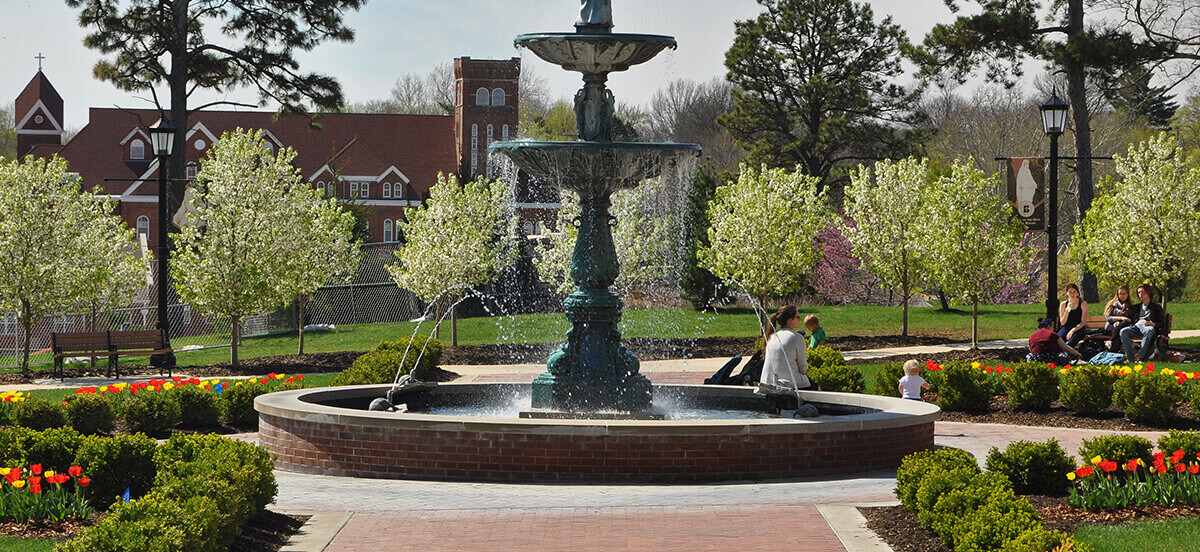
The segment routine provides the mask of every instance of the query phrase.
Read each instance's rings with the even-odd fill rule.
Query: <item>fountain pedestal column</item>
[[[566,316],[573,326],[567,333],[567,342],[548,358],[548,370],[533,381],[531,406],[534,412],[584,412],[613,411],[640,415],[649,411],[651,400],[651,383],[639,370],[639,360],[620,343],[619,325],[623,303],[620,298],[609,290],[618,273],[618,263],[611,232],[610,197],[605,195],[580,198],[581,214],[577,221],[579,230],[569,274],[579,288],[564,301]]]

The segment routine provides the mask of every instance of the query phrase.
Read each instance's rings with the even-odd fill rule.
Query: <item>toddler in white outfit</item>
[[[908,360],[903,366],[904,376],[900,378],[898,387],[903,399],[922,400],[921,397],[922,390],[931,388],[924,378],[919,375],[920,368],[916,360]]]

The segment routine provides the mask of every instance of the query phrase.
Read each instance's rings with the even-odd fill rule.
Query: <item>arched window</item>
[[[503,140],[507,141],[509,138],[509,126],[506,124],[502,126],[502,128],[501,135]]]
[[[526,221],[523,225],[524,234],[528,236],[534,235],[534,225],[531,221]]]
[[[369,187],[369,183],[363,182],[360,187],[360,196],[364,198],[369,198],[370,196]]]
[[[405,197],[404,192],[404,185],[400,182],[396,182],[393,189],[393,193],[392,197],[396,199],[402,199]]]
[[[147,243],[149,243],[149,237],[150,221],[148,217],[143,215],[138,217],[136,221],[136,230],[138,234],[146,237]]]
[[[490,95],[489,91],[485,88],[482,87],[477,90],[476,95],[476,106],[489,106]]]
[[[145,143],[138,139],[131,140],[130,149],[130,159],[140,160],[145,158]]]
[[[383,225],[383,242],[393,242],[393,222],[389,219],[385,219]]]
[[[337,197],[337,189],[336,182],[330,181],[327,185],[327,192],[330,197]]]
[[[505,93],[502,89],[498,88],[492,91],[491,100],[491,105],[497,107],[505,105]]]
[[[388,182],[384,182],[382,189],[382,198],[392,198],[392,185]]]
[[[187,179],[191,180],[195,179],[198,173],[198,167],[196,163],[188,163],[186,166],[186,175]]]

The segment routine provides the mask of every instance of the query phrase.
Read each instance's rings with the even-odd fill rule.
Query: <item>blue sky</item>
[[[500,58],[519,56],[550,84],[554,96],[570,97],[580,85],[578,74],[567,73],[513,47],[512,40],[518,34],[530,32],[569,31],[579,12],[578,0],[371,0],[360,12],[348,14],[347,21],[358,33],[355,43],[328,43],[299,56],[304,70],[333,74],[342,84],[349,102],[385,98],[395,78],[404,73],[426,74],[432,67],[455,57]],[[43,52],[45,73],[64,98],[66,128],[83,127],[88,106],[148,107],[144,101],[93,78],[92,69],[100,54],[81,46],[85,31],[77,26],[75,13],[60,0],[0,0],[4,15],[0,22],[0,100],[10,104],[38,67],[34,55]],[[761,11],[755,0],[613,0],[615,31],[675,35],[680,47],[626,73],[613,75],[609,83],[619,101],[645,105],[657,89],[675,77],[701,80],[724,75],[723,55],[732,42],[734,21],[753,18]],[[941,0],[871,0],[878,18],[889,14],[917,41],[936,23],[953,18]],[[228,99],[253,102],[257,98],[248,91],[236,91],[227,95]]]

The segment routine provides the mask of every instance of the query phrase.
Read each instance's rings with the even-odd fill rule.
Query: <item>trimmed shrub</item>
[[[25,461],[26,457],[26,444],[30,435],[35,432],[27,428],[17,426],[15,427],[10,427],[0,430],[0,467],[10,467],[23,466],[27,465]]]
[[[30,398],[25,401],[16,403],[13,409],[13,420],[17,425],[38,431],[53,428],[67,426],[67,416],[65,406],[60,402],[53,402],[36,398]]]
[[[1173,420],[1176,416],[1174,408],[1184,400],[1185,390],[1183,386],[1177,383],[1176,378],[1159,372],[1143,373],[1135,372],[1118,379],[1114,385],[1113,398],[1114,405],[1123,411],[1127,419],[1155,424],[1160,424]]]
[[[373,350],[358,357],[349,369],[345,370],[334,379],[331,385],[359,385],[392,383],[400,375],[411,373],[418,380],[426,380],[440,361],[443,348],[441,341],[418,336],[410,350],[409,346],[410,338],[382,342]],[[420,352],[424,346],[424,353]]]
[[[826,364],[818,368],[809,368],[807,375],[824,391],[863,393],[865,389],[864,377],[858,367],[841,364]]]
[[[1195,416],[1200,417],[1200,385],[1194,384],[1194,383],[1187,386],[1187,393],[1192,412]]]
[[[124,400],[120,408],[121,415],[131,433],[159,434],[179,425],[182,416],[180,404],[174,392],[143,391]]]
[[[987,473],[975,476],[968,484],[948,491],[936,501],[931,514],[926,514],[925,519],[929,523],[928,527],[934,531],[949,545],[953,545],[960,531],[959,527],[974,512],[993,501],[1016,499],[1008,479],[998,474]]]
[[[963,468],[977,473],[981,471],[974,457],[969,453],[960,449],[943,448],[939,449],[917,452],[907,456],[903,459],[897,471],[897,484],[895,492],[904,505],[910,509],[916,509],[917,492],[923,480],[936,470],[953,470]]]
[[[1079,454],[1084,464],[1091,463],[1092,459],[1098,456],[1105,460],[1114,461],[1120,463],[1130,459],[1141,458],[1148,466],[1152,461],[1151,453],[1152,445],[1150,441],[1140,436],[1116,434],[1117,435],[1102,435],[1089,439],[1083,439]]]
[[[993,552],[1000,549],[1010,541],[1015,539],[1030,528],[1042,524],[1028,501],[1022,498],[1014,497],[990,501],[955,525],[954,548],[955,552]]]
[[[1111,368],[1104,366],[1091,366],[1085,365],[1071,369],[1062,379],[1060,390],[1060,400],[1065,407],[1079,413],[1086,414],[1094,414],[1102,411],[1112,406],[1113,396],[1113,386],[1118,377],[1110,373]]]
[[[133,497],[142,496],[150,490],[157,472],[154,460],[155,452],[158,446],[155,440],[143,434],[108,437],[93,436],[85,438],[73,463],[80,466],[92,481],[86,492],[91,503],[99,509],[107,509],[128,488]]]
[[[44,469],[64,473],[73,465],[78,452],[84,442],[84,437],[70,427],[61,427],[28,434],[25,447],[26,453],[24,465],[42,464]]]
[[[1044,411],[1049,409],[1052,402],[1059,398],[1058,375],[1057,370],[1043,363],[1028,362],[1015,365],[1002,375],[1001,379],[1008,394],[1008,405],[1016,410],[1035,411]]]
[[[194,385],[188,385],[180,387],[173,391],[175,398],[179,405],[181,414],[179,426],[183,428],[200,428],[216,426],[220,424],[220,409],[218,396],[213,392]]]
[[[227,439],[214,435],[188,435],[176,434],[154,455],[158,470],[155,487],[173,482],[191,479],[222,479],[235,491],[235,498],[247,501],[247,517],[261,510],[274,499],[277,489],[270,456],[266,449],[247,442]]]
[[[843,354],[827,345],[820,346],[807,350],[807,361],[810,372],[815,369],[832,366],[845,365],[845,360]]]
[[[1173,453],[1178,450],[1183,450],[1186,457],[1195,458],[1200,452],[1200,431],[1170,430],[1167,435],[1160,437],[1157,443],[1158,449],[1168,455]]]
[[[66,407],[68,419],[70,426],[81,434],[88,435],[102,433],[112,433],[115,428],[116,412],[111,402],[104,397],[93,394],[78,394],[68,398]]]
[[[220,396],[221,419],[228,425],[248,429],[256,429],[258,424],[258,413],[254,409],[253,404],[256,397],[266,392],[266,387],[262,384],[255,380],[243,380],[224,387]]]
[[[916,494],[915,510],[918,514],[918,521],[922,527],[931,528],[936,516],[934,508],[939,498],[950,491],[970,485],[975,478],[980,476],[978,469],[963,468],[948,470],[941,470],[935,469],[921,481]]]
[[[152,493],[127,504],[119,503],[94,526],[82,529],[74,539],[58,545],[56,552],[125,552],[135,550],[143,552],[176,552],[180,551],[209,552],[224,552],[228,547],[222,548],[212,527],[220,525],[223,515],[213,499],[201,496],[194,496],[182,502],[158,493]]]
[[[279,392],[303,389],[306,387],[302,380],[293,380],[291,381],[285,381],[279,384],[269,392]]]
[[[989,379],[983,371],[975,368],[966,363],[957,361],[942,365],[941,376],[942,380],[939,387],[937,405],[944,410],[978,410],[987,408],[991,396]]]
[[[894,397],[901,397],[898,387],[899,381],[904,375],[902,362],[884,363],[873,375],[872,379],[871,394]]]
[[[990,449],[985,465],[988,471],[1003,475],[1011,482],[1015,492],[1021,494],[1064,495],[1070,482],[1062,475],[1076,468],[1073,459],[1065,452],[1055,438],[1045,442],[1018,441],[1012,443],[1002,452],[996,446]]]
[[[1040,526],[1035,528],[1030,528],[1003,546],[999,552],[1046,552],[1060,550],[1074,552],[1095,552],[1094,548],[1087,544],[1075,540],[1070,536],[1062,532],[1049,530]],[[1065,545],[1070,548],[1058,548]]]

